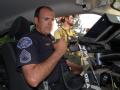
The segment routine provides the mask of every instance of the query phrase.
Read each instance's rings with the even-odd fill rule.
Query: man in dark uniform
[[[64,64],[65,68],[67,68],[66,62],[63,60],[62,59],[62,58],[66,51],[67,47],[66,43],[65,42],[64,37],[59,40],[58,42],[54,43],[54,39],[51,35],[50,33],[52,29],[55,15],[54,11],[49,7],[45,6],[43,6],[36,9],[34,17],[35,29],[32,33],[26,35],[19,40],[17,44],[18,59],[17,64],[17,68],[23,69],[22,70],[22,72],[27,83],[32,87],[37,87],[44,81],[48,81],[48,86],[49,84],[52,89],[53,90],[68,90],[66,89],[65,89],[64,85],[61,85],[59,89],[57,89],[54,87],[59,81],[62,74],[61,73],[60,65],[63,64]]]

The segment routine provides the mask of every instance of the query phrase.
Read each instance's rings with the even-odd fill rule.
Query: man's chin
[[[49,32],[45,32],[46,35],[50,34],[50,30]]]
[[[73,24],[70,24],[70,26],[73,26]]]

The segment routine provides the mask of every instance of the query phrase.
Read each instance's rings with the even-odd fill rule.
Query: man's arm
[[[43,62],[39,64],[32,64],[24,65],[22,68],[24,76],[26,80],[30,86],[35,87],[47,77],[52,71],[60,59],[65,53],[67,48],[67,46],[64,40],[65,39],[59,39],[61,40],[57,42],[54,46],[55,50],[53,54],[47,59]]]

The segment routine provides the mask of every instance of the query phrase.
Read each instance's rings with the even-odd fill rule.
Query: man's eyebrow
[[[54,20],[55,18],[43,17],[42,18],[46,20],[50,19]]]

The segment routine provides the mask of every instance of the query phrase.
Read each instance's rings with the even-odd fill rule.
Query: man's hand
[[[63,36],[61,39],[57,41],[54,45],[54,48],[57,53],[62,56],[63,55],[66,53],[67,47],[67,42],[66,44],[65,40]]]

